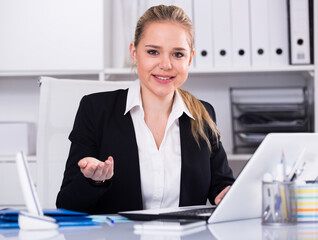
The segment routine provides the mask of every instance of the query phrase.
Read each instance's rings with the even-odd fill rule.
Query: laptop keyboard
[[[178,211],[177,212],[163,213],[165,215],[182,216],[210,216],[213,212],[215,209],[215,207],[210,207],[212,208],[202,208],[186,210]]]

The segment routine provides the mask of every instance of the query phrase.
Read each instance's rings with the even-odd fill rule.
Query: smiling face
[[[188,74],[188,68],[191,63],[195,51],[190,48],[189,37],[187,32],[184,27],[177,23],[167,22],[154,22],[147,25],[136,48],[133,43],[130,46],[130,54],[132,59],[137,65],[137,69],[141,84],[142,96],[145,94],[150,94],[159,98],[172,97],[175,90],[179,87],[186,81]]]

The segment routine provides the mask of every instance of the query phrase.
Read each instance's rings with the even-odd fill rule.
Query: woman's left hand
[[[218,205],[224,197],[230,188],[232,186],[228,186],[220,192],[216,197],[214,201],[216,205]]]

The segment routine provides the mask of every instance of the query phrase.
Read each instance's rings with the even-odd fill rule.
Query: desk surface
[[[160,234],[135,234],[133,226],[135,222],[117,223],[113,226],[102,224],[101,226],[87,227],[67,227],[61,228],[56,231],[40,231],[36,232],[32,231],[21,231],[17,229],[12,229],[0,230],[0,240],[13,240],[17,239],[22,240],[35,240],[39,239],[62,240],[79,240],[83,239],[96,240],[117,240],[121,239],[140,240],[186,240],[196,239],[205,240],[212,239],[231,240],[235,239],[254,240],[263,239],[261,240],[284,239],[318,239],[318,223],[306,224],[301,224],[290,226],[275,227],[263,226],[260,219],[253,219],[251,220],[237,221],[224,223],[205,225],[201,231],[186,235],[180,236],[180,234],[170,234],[167,232],[163,232]]]

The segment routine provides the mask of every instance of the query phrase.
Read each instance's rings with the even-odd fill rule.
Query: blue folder
[[[62,209],[44,209],[43,211],[44,215],[49,216],[55,219],[60,227],[73,226],[86,226],[99,225],[100,223],[93,221],[92,218],[89,218],[89,214],[81,212],[73,211]],[[7,228],[19,228],[18,221],[19,210],[7,208],[8,209],[4,209],[0,210],[0,229]]]

